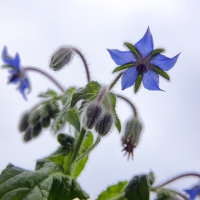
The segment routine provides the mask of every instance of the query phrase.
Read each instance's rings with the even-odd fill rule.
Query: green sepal
[[[128,47],[129,50],[138,58],[140,58],[140,56],[137,50],[134,45],[128,42],[126,42],[123,44],[127,47]]]
[[[32,136],[35,137],[39,136],[40,132],[41,134],[42,129],[42,125],[40,121],[38,121],[33,127]]]
[[[57,97],[57,93],[53,90],[50,89],[46,91],[47,92],[41,93],[37,96],[39,97],[48,98],[56,98]]]
[[[42,120],[42,124],[43,128],[48,128],[50,126],[50,122],[51,120],[50,116],[46,116],[48,117],[43,117]]]
[[[164,78],[168,80],[169,82],[170,78],[169,75],[164,71],[158,67],[154,66],[153,65],[153,69],[160,75]]]
[[[155,200],[181,200],[177,197],[176,193],[170,190],[163,188],[161,189],[156,192],[157,196]]]
[[[76,88],[75,87],[71,87],[67,89],[61,97],[62,98],[60,98],[63,104],[64,105],[69,97],[73,96],[72,95],[76,90]]]
[[[70,108],[73,108],[75,106],[78,101],[83,100],[87,100],[91,101],[95,99],[101,87],[101,85],[99,83],[95,81],[92,81],[88,83],[85,88],[80,89],[73,94],[71,103]]]
[[[124,198],[123,196],[124,190],[128,182],[126,181],[122,182],[118,182],[117,184],[110,186],[98,196],[97,200],[101,200],[110,199],[117,197],[120,195],[120,198],[116,198],[119,200],[126,200],[125,196]]]
[[[0,68],[5,69],[14,69],[14,67],[10,65],[4,64],[0,66],[2,67]]]
[[[79,116],[75,108],[67,110],[65,115],[64,116],[65,120],[68,122],[73,126],[74,126],[77,131],[80,131],[80,123]]]
[[[36,171],[29,171],[15,166],[11,164],[7,165],[6,169],[3,170],[0,176],[0,199],[19,200],[32,200],[30,199],[38,200],[42,200],[46,199],[50,200],[57,199],[72,199],[77,198],[84,199],[88,199],[89,197],[81,188],[79,184],[75,180],[68,176],[63,174],[63,168],[59,165],[53,162],[43,160],[38,167]]]
[[[79,161],[75,163],[74,163],[71,175],[72,178],[76,179],[80,174],[84,168],[88,160],[88,156],[85,156],[84,158]],[[79,156],[81,156],[83,154],[92,146],[93,142],[93,136],[92,132],[88,132],[84,139],[79,152]]]
[[[140,200],[148,200],[149,198],[149,192],[150,194],[149,188],[148,179],[147,175],[136,175],[138,176],[134,176],[128,184],[126,188],[125,189],[125,198],[126,196],[127,200],[131,200],[135,199]]]
[[[34,125],[35,124],[40,120],[41,115],[40,114],[40,110],[36,109],[38,110],[35,110],[31,112],[28,120],[30,124]]]
[[[19,126],[19,130],[20,132],[24,132],[27,128],[29,124],[28,120],[29,116],[29,113],[27,112],[25,113],[24,113],[20,120]]]
[[[148,59],[151,59],[157,55],[163,52],[165,52],[165,49],[161,48],[157,48],[159,49],[154,49],[150,54],[148,57]]]
[[[128,68],[133,67],[133,63],[129,63],[131,64],[127,64],[120,66],[116,67],[113,71],[113,73],[116,72],[123,70]]]
[[[137,93],[139,88],[140,88],[142,80],[142,75],[138,75],[135,82],[134,88],[134,92]]]
[[[114,115],[115,120],[114,122],[115,126],[119,132],[120,134],[121,130],[121,123],[120,119],[119,119],[117,114],[116,111],[116,97],[114,93],[110,92],[108,92],[107,95],[108,97],[110,102],[107,102],[111,104],[112,108],[112,112]],[[106,101],[103,102],[105,107],[107,107],[107,105],[105,105]]]

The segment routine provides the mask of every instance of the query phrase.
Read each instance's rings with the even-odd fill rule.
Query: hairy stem
[[[97,137],[95,142],[93,144],[88,150],[87,148],[87,152],[86,150],[82,155],[77,158],[71,166],[71,168],[73,168],[75,164],[76,163],[80,160],[84,158],[86,156],[97,146],[101,139],[101,137],[99,134],[98,137]]]
[[[128,103],[131,107],[134,113],[134,116],[137,117],[138,115],[137,110],[133,103],[127,98],[119,94],[116,94],[117,97],[122,99]]]
[[[181,197],[186,200],[188,200],[188,198],[184,195],[181,193],[174,190],[168,189],[170,191],[174,193],[175,193]]]
[[[123,74],[125,72],[120,72],[118,75],[113,81],[110,85],[109,88],[110,91],[117,82]]]
[[[159,185],[151,189],[157,190],[155,189],[157,189],[166,185],[172,182],[182,178],[192,176],[200,178],[200,174],[196,173],[184,173],[184,174],[177,176]]]
[[[39,73],[45,76],[51,80],[62,92],[66,91],[64,89],[57,80],[56,80],[50,75],[46,72],[38,68],[32,67],[27,67],[23,69],[25,70],[23,71],[34,71]]]
[[[90,80],[90,75],[89,68],[87,62],[85,58],[80,50],[74,47],[72,47],[72,50],[79,55],[84,65],[86,72],[87,77],[87,81],[90,82],[91,78]]]
[[[82,129],[75,141],[75,143],[72,149],[72,153],[68,164],[66,169],[65,174],[70,175],[71,173],[72,167],[71,167],[74,162],[76,159],[80,150],[84,139],[87,132],[83,127]]]

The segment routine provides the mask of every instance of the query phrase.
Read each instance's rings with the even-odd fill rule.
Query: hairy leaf
[[[126,181],[122,182],[118,182],[117,184],[110,186],[98,196],[97,200],[104,200],[113,198],[119,196],[121,194],[123,194],[125,188],[128,182]],[[122,196],[121,198],[118,198],[118,200],[126,200],[126,198]]]

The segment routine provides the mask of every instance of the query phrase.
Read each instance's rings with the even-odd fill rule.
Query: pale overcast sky
[[[200,42],[200,4],[198,0],[87,0],[42,0],[31,1],[27,0],[0,0],[0,52],[6,44],[9,54],[13,55],[19,52],[22,66],[35,66],[47,71],[60,81],[62,85],[66,87],[74,85],[80,87],[86,84],[86,76],[81,61],[76,56],[71,65],[59,73],[51,72],[48,67],[50,56],[55,49],[61,45],[70,44],[79,47],[84,53],[89,62],[92,73],[92,79],[108,85],[116,77],[110,73],[116,67],[105,48],[125,50],[124,41],[135,43],[142,37],[149,26],[154,39],[154,46],[166,48],[165,56],[172,57],[182,52],[174,68],[169,71],[171,78],[170,83],[160,78],[160,87],[167,92],[149,91],[143,88],[135,95],[132,87],[121,92],[120,83],[114,88],[116,92],[125,95],[133,101],[138,109],[140,117],[145,125],[140,143],[134,154],[134,161],[128,161],[123,155],[120,141],[121,137],[115,130],[107,137],[103,139],[99,146],[92,153],[85,169],[78,180],[83,188],[91,195],[91,199],[95,199],[98,194],[108,186],[122,180],[129,180],[138,173],[147,173],[152,169],[157,177],[156,182],[160,183],[177,174],[194,171],[200,173],[200,144],[200,123],[199,119],[200,107],[200,77],[200,52],[199,48]],[[48,130],[42,133],[40,137],[28,143],[24,143],[20,134],[17,129],[21,114],[39,101],[37,94],[49,88],[59,91],[50,81],[30,71],[29,75],[32,86],[32,91],[28,96],[28,102],[24,100],[14,85],[7,85],[7,70],[0,70],[0,91],[1,95],[0,102],[0,170],[4,169],[9,162],[21,167],[33,170],[37,159],[45,157],[56,149],[58,145],[55,137]],[[129,118],[132,114],[129,107],[119,99],[117,109],[122,122]],[[189,179],[183,179],[170,186],[179,189],[188,188],[199,181],[194,178]]]

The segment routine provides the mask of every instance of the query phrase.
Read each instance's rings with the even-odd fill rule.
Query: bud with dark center
[[[50,68],[54,70],[55,71],[57,71],[64,67],[65,65],[69,64],[73,56],[73,52],[72,48],[68,47],[61,47],[56,50],[56,51],[52,56],[50,60]]]
[[[40,121],[36,123],[33,128],[33,132],[32,133],[33,137],[36,137],[41,133],[42,129],[42,125]]]
[[[92,103],[86,108],[85,115],[83,115],[83,119],[85,127],[88,129],[92,129],[95,125],[100,117],[102,113],[102,105],[98,102],[94,102]]]
[[[128,121],[126,125],[124,136],[122,138],[122,144],[124,148],[123,151],[125,151],[125,156],[128,152],[128,160],[131,154],[133,158],[133,151],[134,149],[137,145],[139,141],[141,134],[142,129],[142,125],[138,119],[139,118],[135,117],[134,118]]]
[[[26,142],[30,141],[33,137],[32,133],[33,131],[32,127],[30,125],[26,130],[24,136],[24,141]]]
[[[113,124],[114,120],[114,119],[113,115],[109,112],[106,112],[103,114],[102,115],[95,126],[95,130],[97,131],[99,135],[104,136],[109,132]]]

